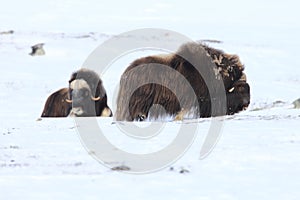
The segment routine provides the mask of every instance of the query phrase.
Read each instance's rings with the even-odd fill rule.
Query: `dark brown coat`
[[[41,116],[44,117],[64,117],[68,116],[71,110],[72,106],[72,104],[66,102],[65,100],[68,99],[68,95],[69,89],[67,88],[63,88],[59,90],[50,95],[47,100],[45,104],[44,109]]]

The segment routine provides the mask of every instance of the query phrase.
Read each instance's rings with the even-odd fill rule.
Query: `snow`
[[[10,0],[0,7],[0,32],[14,29],[14,34],[0,35],[0,57],[1,61],[0,102],[0,199],[164,199],[233,199],[300,199],[300,173],[300,109],[293,109],[292,101],[299,98],[300,68],[297,60],[300,44],[299,6],[297,1],[262,1],[255,0],[247,2],[232,0],[222,2],[184,1],[98,1],[94,0],[80,1],[20,1]],[[114,171],[99,163],[83,145],[73,118],[38,120],[47,97],[59,88],[66,87],[70,74],[79,68],[91,52],[99,45],[108,39],[125,31],[148,27],[163,28],[179,32],[195,40],[208,39],[222,40],[220,44],[211,43],[210,45],[239,55],[246,67],[245,71],[251,88],[251,104],[247,111],[224,118],[221,136],[212,152],[203,159],[199,159],[200,151],[211,123],[211,119],[188,120],[181,122],[168,122],[164,124],[163,131],[149,140],[137,141],[121,133],[111,118],[98,118],[97,122],[109,140],[115,145],[129,152],[144,153],[155,152],[169,144],[175,136],[182,124],[196,124],[198,131],[193,143],[180,158],[157,172],[138,175]],[[111,107],[117,83],[122,72],[131,61],[141,56],[155,53],[150,50],[126,55],[113,64],[102,77]],[[46,56],[35,57],[29,56],[31,46],[40,42],[45,43]]]

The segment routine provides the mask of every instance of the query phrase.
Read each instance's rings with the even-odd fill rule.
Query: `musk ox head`
[[[83,68],[73,73],[70,78],[69,83],[68,99],[65,100],[69,103],[72,103],[72,108],[70,112],[70,116],[112,116],[112,113],[110,109],[107,105],[107,99],[106,92],[102,84],[102,81],[98,75],[98,74],[91,70]]]
[[[232,88],[228,90],[227,97],[227,114],[230,115],[231,115],[240,111],[245,110],[247,109],[250,103],[250,87],[248,83],[242,80],[240,80],[234,83]]]
[[[224,84],[224,88],[226,91],[227,106],[227,110],[226,114],[233,114],[238,112],[247,108],[250,102],[250,87],[247,83],[246,76],[244,72],[244,66],[240,60],[239,56],[232,54],[225,53],[224,51],[210,47],[204,44],[187,43],[181,46],[180,53],[188,56],[190,55],[191,59],[196,59],[192,57],[198,56],[199,48],[203,48],[211,59],[215,66],[214,72],[217,80],[219,76]],[[210,115],[210,108],[211,104],[203,102],[200,106],[201,111],[200,116],[204,113],[209,117]],[[195,91],[202,85],[206,83],[202,82],[202,84],[195,84],[198,82],[192,81],[191,84],[196,88]],[[185,63],[184,67],[188,66]],[[202,92],[205,89],[201,89]],[[196,93],[200,95],[200,92]]]
[[[105,90],[99,77],[94,71],[86,69],[81,69],[74,73],[73,73],[69,82],[69,88],[63,88],[53,93],[48,97],[43,110],[41,117],[57,117],[78,116],[103,116],[105,117],[112,116],[112,113],[110,109],[107,105],[107,98]]]

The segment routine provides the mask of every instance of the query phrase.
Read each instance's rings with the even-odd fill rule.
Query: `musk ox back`
[[[177,52],[173,54],[161,55],[144,57],[136,60],[126,69],[121,78],[117,102],[116,120],[142,120],[150,116],[156,118],[164,114],[171,115],[175,115],[183,109],[193,114],[193,117],[208,117],[226,114],[233,114],[248,106],[250,99],[250,90],[245,90],[249,95],[239,95],[239,90],[231,89],[236,87],[247,88],[248,84],[244,81],[245,84],[238,85],[236,82],[240,80],[244,75],[243,71],[244,67],[241,63],[238,56],[224,53],[223,51],[212,48],[202,44],[188,43],[181,46]],[[227,104],[222,102],[221,93],[219,97],[209,93],[212,92],[217,94],[223,92]],[[220,105],[219,112],[212,113],[212,105]],[[133,86],[140,81],[140,86],[131,91]],[[236,97],[240,97],[248,100],[237,100]],[[153,76],[158,83],[153,81]],[[189,87],[193,90],[192,94]],[[219,85],[218,81],[223,83]],[[155,107],[160,109],[151,109]],[[172,72],[168,72],[167,68]],[[188,84],[184,83],[184,79]],[[194,99],[193,94],[196,96]]]
[[[72,74],[69,83],[69,87],[61,89],[54,93],[49,96],[47,100],[42,113],[42,117],[55,117],[78,116],[82,117],[89,116],[112,116],[112,113],[110,109],[107,104],[107,99],[106,92],[102,84],[102,81],[96,72],[88,69],[80,69]]]
[[[41,117],[64,117],[68,116],[71,110],[72,106],[71,104],[66,101],[69,97],[68,98],[69,89],[67,88],[63,88],[55,92],[48,97],[43,110]]]

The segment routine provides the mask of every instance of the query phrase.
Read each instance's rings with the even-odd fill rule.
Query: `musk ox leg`
[[[154,101],[153,104],[157,104],[151,109],[151,117],[155,118],[156,119],[162,116],[167,116],[167,115],[171,116],[175,116],[181,109],[180,103],[176,95],[168,88],[164,86],[160,85],[156,85],[156,91],[157,91],[154,97]]]
[[[139,121],[144,121],[148,116],[149,111],[153,103],[153,102],[152,98],[144,99],[141,97],[137,96],[133,96],[130,100],[129,105],[129,109],[130,117],[129,121],[134,121],[132,120]]]
[[[211,117],[211,102],[208,100],[200,100],[199,104],[200,110],[200,117],[203,118]]]

